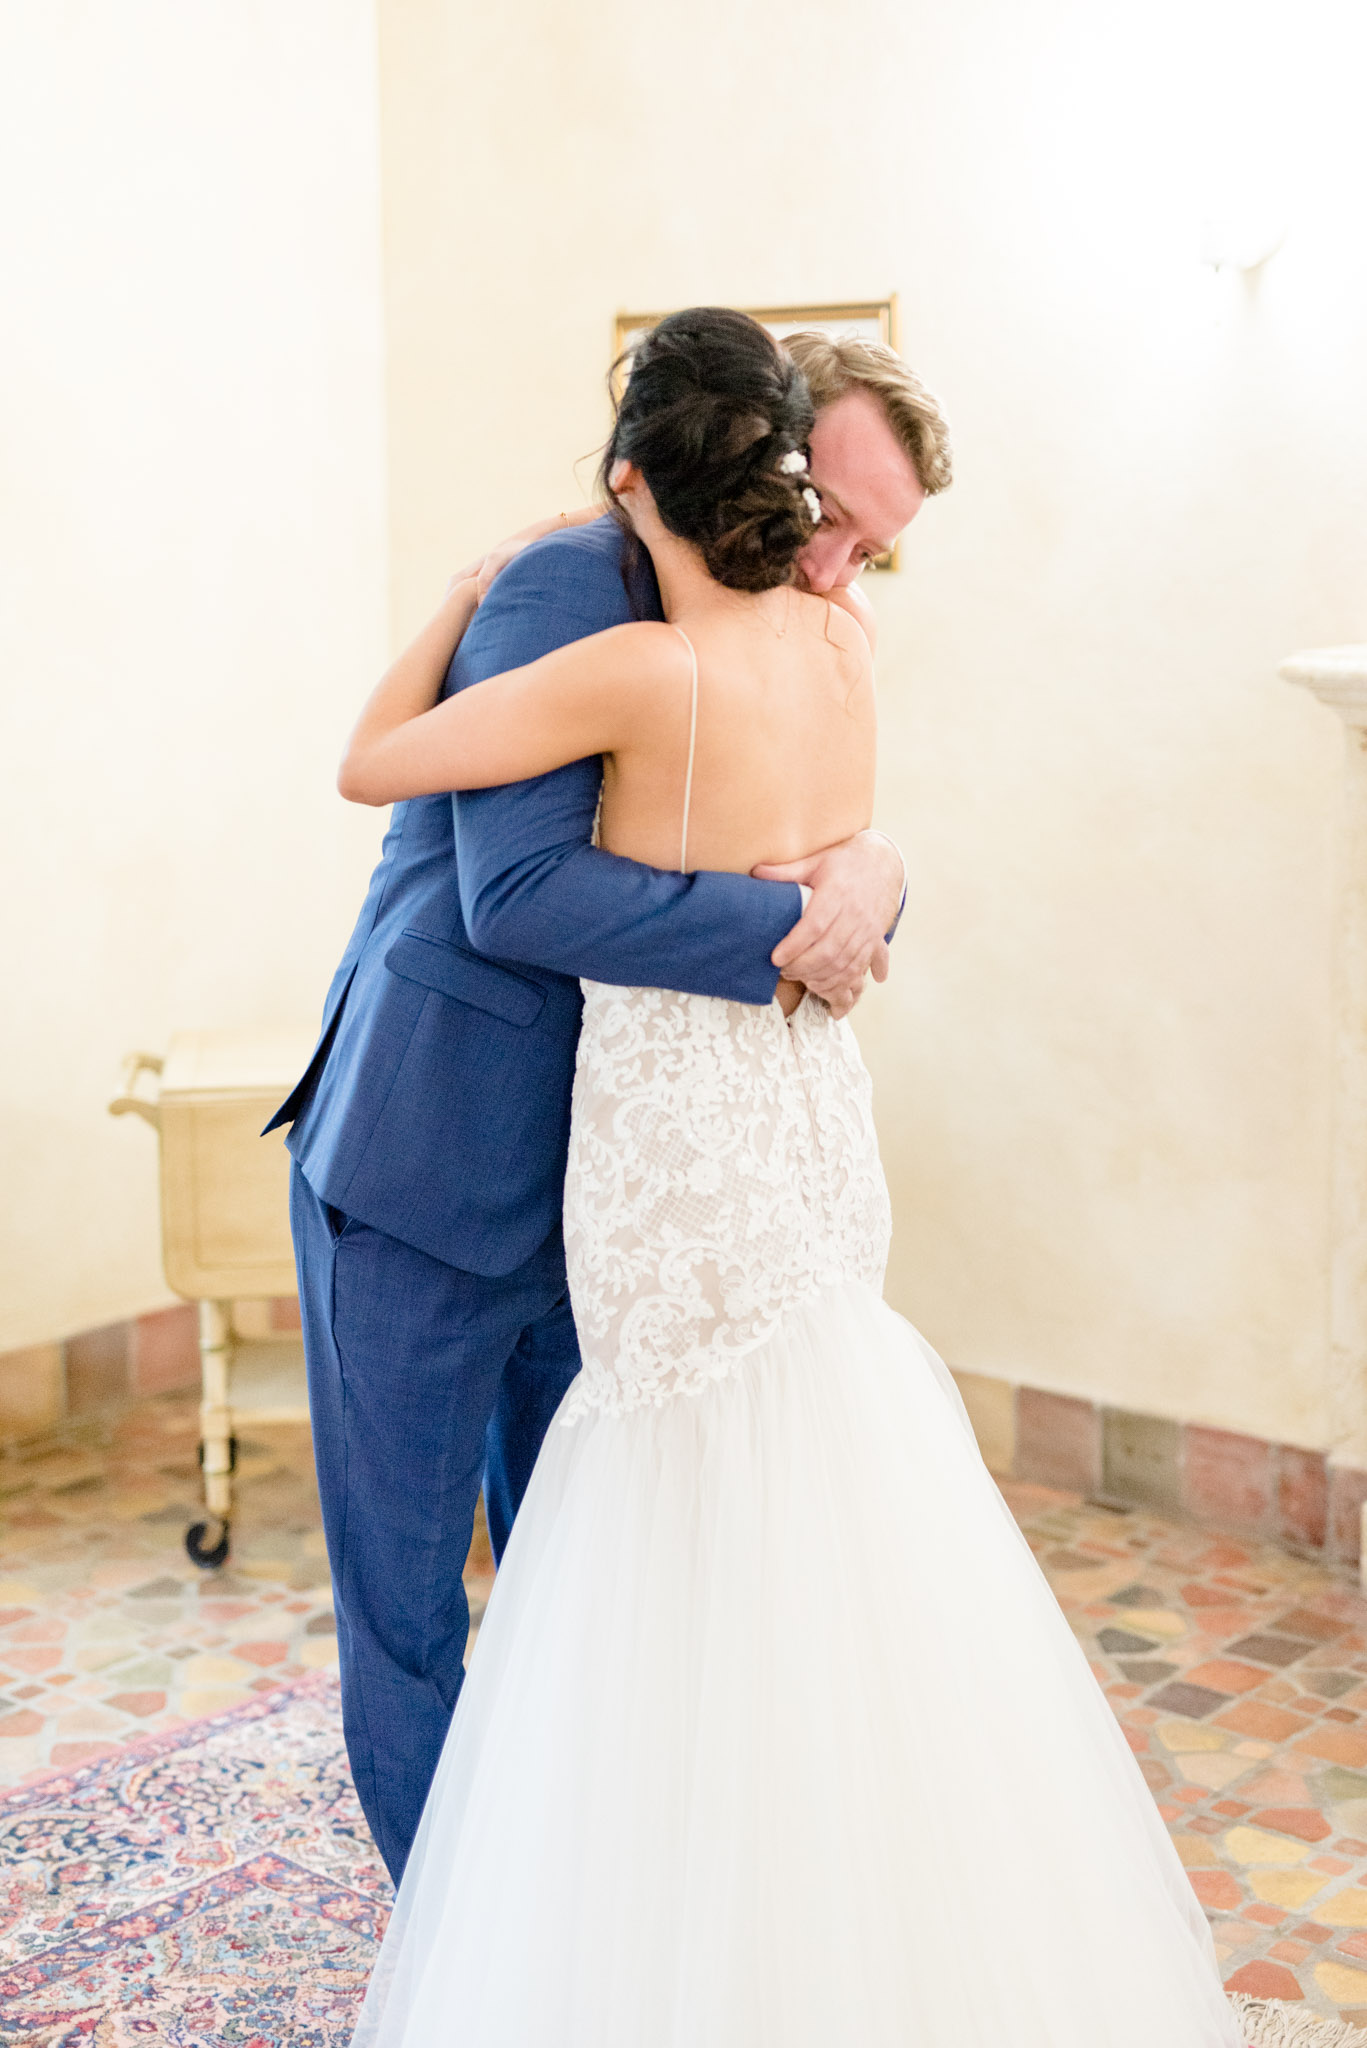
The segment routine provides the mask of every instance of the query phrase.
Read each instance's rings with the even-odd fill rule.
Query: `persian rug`
[[[314,1672],[221,1714],[129,1744],[119,1755],[14,1791],[0,1800],[0,2041],[37,2048],[340,2048],[347,2046],[393,1895],[369,1837],[345,1762],[336,1678]],[[1327,2048],[1363,2038],[1359,2031],[1302,2010],[1235,1999],[1248,2042],[1267,2048]]]
[[[345,1762],[336,1678],[314,1672],[218,1715],[129,1744],[120,1755],[18,1789],[0,1800],[0,2040],[32,2048],[346,2048],[393,1892],[369,1837]]]
[[[1285,2002],[1259,2002],[1238,1995],[1230,2001],[1243,2023],[1247,2048],[1356,2048],[1363,2038],[1361,2031],[1349,2023],[1322,2018]]]

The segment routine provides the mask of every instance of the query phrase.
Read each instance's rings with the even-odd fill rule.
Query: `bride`
[[[791,986],[768,1009],[686,994],[586,984],[563,1222],[583,1367],[550,1431],[516,1522],[354,2039],[377,2048],[1237,2048],[1205,1920],[1111,1711],[978,1455],[951,1377],[921,1337],[880,1299],[890,1220],[865,1073],[849,1026]],[[869,825],[875,784],[875,707],[867,607],[851,592],[831,602],[795,588],[796,560],[822,513],[803,453],[813,416],[800,372],[745,315],[705,309],[669,317],[639,346],[603,465],[610,503],[652,555],[668,621],[623,625],[437,703],[449,659],[477,598],[461,583],[362,712],[339,777],[344,795],[369,803],[514,781],[602,754],[601,844],[656,867],[734,869],[792,860]]]

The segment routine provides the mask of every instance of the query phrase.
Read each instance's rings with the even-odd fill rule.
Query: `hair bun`
[[[811,537],[814,526],[800,493],[785,476],[758,477],[744,492],[718,506],[717,531],[697,544],[710,574],[719,582],[736,589],[758,591],[791,581],[798,555]]]
[[[788,583],[795,578],[797,558],[813,532],[806,473],[780,468],[784,456],[805,448],[815,416],[803,374],[756,321],[729,308],[698,308],[669,316],[649,332],[636,351],[603,462],[604,481],[617,461],[625,458],[641,471],[667,529],[698,547],[710,574],[726,586],[755,592]]]

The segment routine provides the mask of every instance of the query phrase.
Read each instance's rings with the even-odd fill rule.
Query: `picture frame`
[[[899,296],[893,292],[885,298],[816,304],[740,308],[765,327],[779,342],[794,332],[814,330],[828,334],[832,339],[853,337],[882,344],[895,350],[900,347]],[[666,311],[642,312],[620,311],[615,317],[613,335],[613,396],[618,399],[629,365],[630,352],[636,340],[666,316]],[[868,564],[872,570],[896,572],[900,567],[900,549],[896,547]]]

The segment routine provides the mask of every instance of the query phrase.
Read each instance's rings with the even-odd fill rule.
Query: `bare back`
[[[667,635],[659,626],[640,629],[654,714],[638,728],[638,739],[606,758],[600,839],[606,849],[658,867],[746,872],[760,863],[796,860],[852,836],[870,823],[874,798],[876,722],[871,660],[865,635],[847,613],[823,599],[787,589],[752,598],[733,592],[704,597],[677,612]]]
[[[604,764],[599,840],[605,849],[662,869],[747,872],[760,865],[800,861],[850,839],[870,823],[874,793],[876,725],[869,636],[841,605],[786,587],[745,594],[715,582],[689,544],[660,532],[651,549],[669,622],[637,622],[594,633],[434,703],[451,654],[450,623],[444,610],[371,695],[349,743],[338,786],[366,803],[518,782],[597,755]],[[468,618],[474,586],[461,583],[446,601]],[[790,1011],[801,997],[798,984],[783,981],[778,1000]]]

